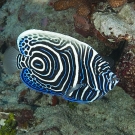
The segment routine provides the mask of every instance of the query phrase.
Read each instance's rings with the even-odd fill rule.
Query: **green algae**
[[[68,105],[70,109],[75,109],[77,107],[78,103],[70,102],[69,101]]]
[[[0,135],[16,135],[16,124],[17,124],[15,120],[14,115],[13,113],[10,113],[7,120],[5,121],[5,125],[2,126],[0,130]]]
[[[53,10],[51,6],[47,6],[45,9],[45,12],[50,14],[51,12],[52,14]]]

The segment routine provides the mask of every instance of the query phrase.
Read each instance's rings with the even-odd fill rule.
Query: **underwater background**
[[[25,0],[21,1],[15,0],[1,0],[0,3],[0,135],[68,135],[135,135],[135,56],[135,2],[132,0],[99,0]],[[11,46],[17,49],[17,38],[20,34],[29,29],[36,29],[56,32],[68,35],[88,44],[96,50],[101,56],[107,56],[111,53],[113,49],[118,48],[120,42],[125,40],[128,41],[128,45],[122,51],[121,57],[115,66],[115,72],[120,80],[119,84],[103,98],[88,104],[79,104],[67,101],[60,97],[52,96],[48,94],[42,94],[29,89],[20,79],[20,71],[10,75],[5,73],[3,66],[3,59],[5,50]]]

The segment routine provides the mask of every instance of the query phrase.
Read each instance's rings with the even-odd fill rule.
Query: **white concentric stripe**
[[[61,41],[57,44],[55,44],[55,42],[48,40],[51,39],[50,36],[49,38],[45,40],[46,39],[41,40],[44,41],[55,46],[61,46],[63,40],[62,39],[58,39]],[[52,37],[52,39],[53,39],[53,38]]]
[[[70,75],[71,69],[70,71],[71,67],[70,64],[69,65],[69,71],[67,76],[65,77],[68,78],[64,81],[64,85],[63,83],[61,89],[55,89],[51,88],[52,91],[56,91],[56,92],[60,91],[64,91],[63,90],[69,78],[69,73]],[[69,59],[69,57],[65,54],[64,54],[67,58],[68,64],[69,62],[70,63]],[[40,84],[45,85],[43,83]],[[55,87],[54,85],[53,87]],[[49,80],[49,82],[50,82],[50,81]]]
[[[63,67],[61,58],[59,54],[51,48],[48,46],[46,46],[41,44],[37,44],[33,46],[30,47],[32,48],[39,47],[43,46],[41,47],[46,48],[50,50],[57,56],[60,66],[58,73],[56,75],[53,80],[49,80],[49,82],[55,82],[58,78],[62,72],[63,71]],[[38,78],[42,80],[43,81],[48,81],[41,78],[39,78],[37,75],[36,77]],[[38,52],[42,54],[45,54],[40,52],[42,51],[34,51],[34,52]],[[31,53],[33,54],[33,52]]]
[[[62,91],[64,88],[69,78],[69,75],[71,71],[70,68],[71,70],[71,66],[68,55],[64,54],[67,58],[69,68],[68,75],[65,77],[67,78],[64,82],[64,83],[59,91]],[[53,91],[55,91],[54,88]],[[65,72],[67,72],[66,70]]]
[[[75,87],[78,81],[79,73],[79,67],[78,54],[74,46],[70,43],[68,44],[67,44],[59,49],[59,50],[63,50],[67,48],[67,47],[71,47],[72,50],[74,55],[75,61],[75,69],[74,67],[75,71],[75,76],[73,84],[73,87]]]
[[[100,90],[97,90],[96,92],[96,96],[91,100],[89,101],[92,102],[98,98],[99,96]]]
[[[83,63],[83,64],[85,68],[86,76],[87,80],[87,84],[90,85],[89,82],[88,71],[87,70],[86,63],[85,65],[87,58],[86,60],[87,47],[86,47],[84,52]],[[90,50],[90,49],[89,48],[89,50]],[[91,67],[90,66],[90,68],[91,68]]]
[[[27,56],[26,58],[25,56],[23,61],[21,56],[21,61],[19,62],[23,62],[23,63],[25,66],[26,68],[28,66],[26,62],[27,60]]]
[[[96,55],[97,55],[97,52],[93,50],[92,49],[93,53],[93,54],[90,61],[90,65],[91,71],[94,79],[93,83],[94,82],[96,87],[95,90],[98,90],[99,89],[97,83],[97,82],[94,71],[93,70],[93,65],[92,64]]]
[[[111,67],[108,65],[106,66],[105,64],[108,62],[104,61],[103,62],[99,61],[100,62],[101,62],[98,66],[99,75],[100,75],[104,72],[103,71],[105,72],[106,69],[106,71]],[[101,69],[102,66],[102,71]]]
[[[49,61],[50,67],[51,67],[52,63],[49,57],[48,58],[48,54],[47,56],[46,54],[39,51],[34,51],[33,53],[32,51],[32,56],[34,52],[35,54],[35,52],[43,55],[46,57],[47,57],[48,61]],[[51,72],[51,68],[48,68],[50,69],[46,75],[41,74],[44,76],[48,76],[50,73]],[[29,62],[31,65],[32,66],[30,59],[29,58]],[[44,63],[43,60],[41,61]],[[42,70],[43,71],[46,69]],[[37,56],[36,58],[38,58]],[[34,66],[33,68],[35,68]],[[40,71],[39,69],[38,71]],[[39,74],[38,72],[37,74]],[[34,58],[33,57],[33,59],[34,59]],[[44,65],[44,66],[45,66],[46,65]]]
[[[105,90],[106,80],[105,76],[106,74],[104,71],[101,76],[102,76],[103,80],[104,81],[99,83],[102,85],[103,85],[103,89],[106,94]]]
[[[109,90],[112,90],[112,83],[109,83]]]
[[[94,50],[89,49],[89,50],[86,49],[88,48],[85,48],[84,57],[84,61],[83,59],[84,63],[85,70],[86,72],[87,84],[90,85],[89,80],[89,78],[87,68],[85,64],[87,59],[86,56],[87,52],[87,50],[90,55],[90,51],[93,51],[93,55],[91,57],[90,63],[90,67],[89,67],[91,70],[94,80],[95,81],[93,81],[96,87],[95,89],[98,90],[97,80],[96,79],[95,74],[93,70],[94,70],[94,67],[92,65],[94,58],[97,54]],[[95,66],[96,66],[96,65],[95,64]]]
[[[97,72],[96,71],[99,71],[100,72],[99,74],[101,73],[101,70],[100,71],[101,67],[98,68],[98,64],[101,61],[102,58],[101,57],[98,57],[98,59],[95,60],[94,72],[95,72],[95,74],[97,74]],[[98,70],[97,69],[98,68]]]
[[[102,61],[99,65],[99,66],[103,66],[101,65],[108,63],[106,61]]]
[[[109,85],[109,90],[113,89],[111,88],[113,81],[111,79]],[[109,77],[113,75],[113,73],[111,71],[109,74]]]
[[[32,67],[33,68],[39,71],[44,71],[45,69],[45,65],[44,61],[40,58],[38,57],[36,57],[32,59],[30,63]],[[36,60],[42,61],[40,62],[43,64],[43,68],[42,69],[36,68],[33,64],[33,62]]]
[[[110,66],[106,66],[106,68],[103,64],[104,67],[102,67],[102,71],[103,69],[104,71],[110,68]]]
[[[85,93],[89,87],[89,85],[87,85],[83,91],[81,95],[81,100],[83,100],[83,97]]]

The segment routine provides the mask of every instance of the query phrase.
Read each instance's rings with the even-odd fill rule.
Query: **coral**
[[[55,2],[54,3],[54,9],[58,11],[63,10],[65,10],[72,7],[77,9],[76,13],[77,12],[80,16],[81,15],[85,16],[89,14],[92,9],[89,9],[93,7],[93,4],[96,4],[101,2],[105,2],[107,1],[109,5],[113,8],[119,7],[123,5],[128,2],[134,2],[134,0],[59,0]]]
[[[77,4],[73,1],[69,0],[58,0],[60,1],[56,1],[54,4],[54,9],[58,11],[61,10],[65,10],[71,7],[73,7]]]
[[[113,8],[119,7],[123,5],[128,1],[126,0],[108,0],[109,5]]]
[[[54,5],[54,9],[58,11],[59,10],[65,10],[72,7],[77,9],[76,12],[77,14],[81,16],[85,16],[85,17],[89,15],[93,9],[90,1],[86,0],[59,0],[55,2]]]
[[[55,105],[59,104],[59,101],[57,97],[56,96],[52,96],[52,103],[49,105],[53,106],[57,106]]]
[[[133,45],[128,45],[125,49],[121,58],[120,59],[120,60],[116,68],[116,73],[117,75],[120,79],[120,81],[118,85],[122,87],[125,91],[126,92],[132,97],[135,99],[135,44]]]
[[[0,135],[16,135],[16,122],[14,116],[14,114],[12,113],[10,113],[7,120],[5,121],[5,125],[3,125],[0,129]]]
[[[79,27],[85,29],[83,30],[88,31],[90,28],[89,22],[87,21],[90,21],[86,18],[77,14],[76,14],[73,16],[74,18],[75,27],[76,25],[79,29]]]
[[[88,37],[90,34],[90,24],[88,19],[84,17],[77,14],[76,14],[72,17],[74,17],[74,21],[75,31],[80,34],[84,36],[84,37]]]

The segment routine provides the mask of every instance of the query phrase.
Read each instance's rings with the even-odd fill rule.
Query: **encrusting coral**
[[[77,9],[77,11],[76,11],[78,15],[85,16],[87,16],[91,11],[91,5],[89,1],[87,0],[59,0],[55,2],[54,5],[54,9],[58,11],[59,10],[65,10],[72,7]]]
[[[123,54],[120,59],[120,60],[116,68],[116,73],[117,75],[120,79],[119,86],[121,86],[125,91],[126,92],[132,97],[135,99],[135,44],[131,45],[128,45],[124,50]]]
[[[126,0],[108,0],[109,5],[113,8],[119,7],[123,5],[128,1]]]

